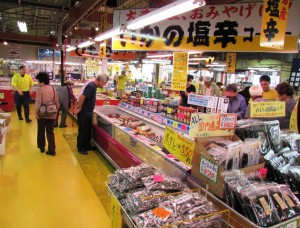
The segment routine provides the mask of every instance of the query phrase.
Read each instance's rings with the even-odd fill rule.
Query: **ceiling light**
[[[123,25],[111,29],[106,32],[100,34],[95,37],[95,41],[102,41],[124,33],[125,31],[125,26]]]
[[[5,40],[3,43],[4,45],[8,45],[8,44]]]
[[[95,27],[95,31],[99,31],[99,27]]]
[[[167,57],[171,57],[174,55],[172,54],[158,54],[154,55],[147,55],[147,58],[160,58]]]
[[[82,43],[81,42],[78,46],[78,48],[81,48],[89,46],[95,43],[93,40],[90,40],[86,41]]]
[[[179,0],[160,8],[138,18],[128,23],[127,26],[128,29],[133,30],[152,24],[172,17],[192,10],[203,6],[206,4],[205,0]]]
[[[27,27],[26,22],[24,22],[18,21],[17,24],[19,28],[20,31],[26,33],[27,31]]]
[[[200,58],[189,58],[189,60],[207,60],[211,58],[209,57],[204,57]]]
[[[75,46],[71,46],[67,48],[66,51],[69,52],[77,49],[76,48]]]
[[[227,65],[225,64],[217,64],[219,65],[211,64],[207,64],[206,67],[224,67]]]
[[[55,31],[53,30],[51,31],[50,32],[51,35],[55,35]]]

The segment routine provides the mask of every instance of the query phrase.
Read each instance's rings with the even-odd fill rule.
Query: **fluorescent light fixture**
[[[75,46],[71,46],[67,48],[66,51],[69,52],[77,49],[76,48]]]
[[[205,0],[178,0],[174,2],[147,14],[140,17],[132,21],[127,24],[127,29],[133,30],[152,24],[172,17],[192,10],[203,6],[206,4]]]
[[[27,27],[26,22],[24,22],[18,21],[17,24],[19,28],[20,31],[26,33],[27,31]]]
[[[115,28],[113,28],[105,32],[100,34],[95,37],[95,41],[102,41],[124,33],[125,32],[125,28],[122,24],[122,26],[119,26]]]
[[[166,60],[156,59],[150,60],[144,59],[143,58],[142,63],[147,64],[171,64],[171,60]]]
[[[172,54],[158,54],[154,55],[147,55],[147,58],[160,58],[167,57],[171,57],[174,55]]]
[[[189,60],[209,60],[211,58],[209,57],[205,57],[201,58],[189,58]]]
[[[49,61],[35,60],[28,60],[25,62],[29,63],[42,64],[53,64],[53,61]],[[65,65],[75,65],[77,66],[84,65],[83,63],[71,62],[65,62]],[[55,61],[54,63],[55,65],[59,65],[62,63],[58,61]]]
[[[268,67],[248,67],[248,70],[263,71],[267,72],[269,71],[272,72],[277,71],[279,70],[272,69]]]
[[[206,67],[224,67],[227,65],[225,64],[207,64]]]
[[[84,42],[79,44],[78,47],[79,48],[81,48],[89,46],[95,43],[93,40],[88,40]]]

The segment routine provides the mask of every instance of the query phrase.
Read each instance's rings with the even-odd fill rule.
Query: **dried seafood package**
[[[124,169],[120,169],[115,172],[117,173],[124,177],[130,182],[141,181],[139,180],[143,177],[146,177],[154,174],[156,170],[151,166],[145,163],[141,163],[143,164],[137,166]]]
[[[157,175],[148,176],[141,179],[146,188],[152,190],[161,190],[174,191],[178,191],[183,190],[186,186],[179,178],[173,177],[169,177],[161,174],[157,174]]]

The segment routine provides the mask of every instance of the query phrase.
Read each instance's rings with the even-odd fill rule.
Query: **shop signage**
[[[148,26],[136,30],[114,38],[112,40],[112,49],[122,51],[126,50],[149,51],[200,51],[205,52],[209,51],[236,52],[273,52],[298,53],[298,37],[300,28],[297,24],[297,20],[290,20],[285,31],[292,35],[286,36],[285,44],[283,49],[276,49],[268,47],[260,47],[260,36],[262,21],[263,7],[263,3],[256,2],[256,3],[227,4],[221,5],[208,5]],[[146,14],[156,9],[127,9],[125,10],[114,10],[114,27],[131,21],[142,15]],[[289,10],[289,18],[298,18],[298,14],[300,9],[300,1],[292,1]],[[272,3],[277,1],[268,1]],[[268,30],[271,30],[271,25]]]
[[[188,53],[186,52],[174,52],[173,57],[173,71],[172,82],[171,87],[173,91],[186,91],[186,87],[188,67]]]
[[[194,137],[213,136],[231,136],[234,134],[234,130],[228,129],[221,129],[220,126],[220,114],[214,113],[215,114],[199,113],[193,113],[191,117],[191,120],[189,134],[190,137]]]
[[[111,223],[111,228],[121,228],[122,226],[122,218],[121,209],[120,205],[118,201],[114,195],[111,195],[111,219],[112,225]]]
[[[218,170],[219,168],[217,164],[209,160],[204,157],[201,157],[200,164],[200,173],[207,177],[208,178],[216,183],[217,182]]]
[[[164,148],[166,149],[179,160],[188,165],[191,167],[193,154],[194,154],[195,142],[188,139],[183,136],[176,130],[172,129],[172,128],[167,126],[165,129],[163,143]]]
[[[236,63],[236,53],[227,53],[226,56],[226,68],[225,72],[228,73],[235,73]]]
[[[236,128],[237,114],[232,114],[229,113],[225,114],[220,114],[220,129],[232,129],[234,130]]]
[[[268,47],[278,49],[283,49],[285,42],[285,35],[289,9],[290,4],[289,0],[280,1],[276,1],[264,0],[263,14],[262,21],[260,41],[260,45],[263,47]]]
[[[285,115],[285,106],[286,106],[285,102],[277,101],[272,101],[268,102],[250,102],[250,117],[253,118],[260,118],[267,117],[265,118],[274,117],[284,117]]]
[[[11,43],[10,45],[9,43],[9,50],[8,57],[11,58],[21,58],[21,45],[19,44],[15,44]]]
[[[298,114],[299,102],[299,98],[298,100],[291,115],[290,122],[290,124],[289,129],[294,132],[299,133],[298,122]]]
[[[189,94],[188,97],[188,104],[195,105],[199,106],[208,107],[209,97],[210,96],[206,96],[194,94]]]

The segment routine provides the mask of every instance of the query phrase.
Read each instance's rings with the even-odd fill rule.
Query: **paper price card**
[[[237,114],[220,114],[220,129],[234,129],[236,128]]]
[[[218,165],[211,161],[203,157],[202,157],[200,161],[200,173],[207,177],[208,178],[216,183],[217,181],[218,169],[219,169]]]
[[[295,220],[279,227],[280,228],[297,228],[298,227],[297,224],[297,220]]]
[[[194,151],[195,146],[195,142],[188,139],[184,137],[175,130],[170,127],[167,126],[165,129],[163,143],[164,148],[168,150],[168,152],[175,156],[177,159],[181,161],[190,166],[192,163],[192,159]]]
[[[122,218],[121,209],[120,205],[118,201],[114,195],[112,195],[111,198],[111,228],[121,228],[122,226]]]
[[[220,114],[194,113],[193,113],[191,117],[189,135],[190,137],[194,137],[215,136],[230,136],[234,134],[234,130],[232,129],[221,129],[220,126]]]
[[[251,102],[250,105],[250,117],[253,118],[259,118],[266,117],[264,118],[273,117],[284,117],[285,115],[285,110],[286,106],[285,102],[275,101],[271,101],[269,102]]]
[[[154,208],[156,209],[152,210],[152,213],[157,216],[163,219],[167,219],[171,214],[172,213],[162,208]]]

